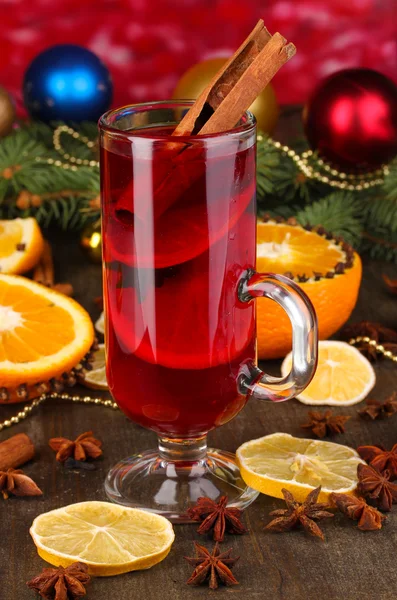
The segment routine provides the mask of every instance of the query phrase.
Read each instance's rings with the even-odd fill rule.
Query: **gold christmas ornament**
[[[90,224],[85,227],[81,235],[80,244],[83,249],[85,253],[92,262],[96,263],[100,263],[102,260],[102,240],[101,225],[99,220],[95,222]]]
[[[15,118],[15,108],[10,96],[4,88],[0,86],[0,137],[3,137],[7,135],[11,132],[13,123]]]
[[[180,79],[173,93],[173,99],[196,99],[212,78],[226,62],[227,57],[209,59],[198,63],[186,71]],[[279,109],[275,93],[270,83],[259,95],[250,107],[257,120],[259,130],[270,134],[274,129],[278,119]]]

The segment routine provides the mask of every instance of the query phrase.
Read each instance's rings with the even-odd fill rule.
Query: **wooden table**
[[[13,498],[0,503],[0,600],[30,600],[35,594],[26,587],[25,582],[40,572],[45,564],[38,556],[29,534],[29,528],[34,518],[40,513],[72,503],[87,500],[105,500],[103,482],[108,469],[119,459],[138,450],[147,449],[155,445],[155,435],[129,422],[122,413],[104,407],[47,401],[25,421],[0,433],[0,441],[15,433],[25,432],[32,437],[37,449],[37,458],[25,468],[26,473],[34,478],[44,492],[43,498]],[[383,531],[371,533],[360,532],[352,522],[339,515],[324,524],[325,544],[298,530],[283,534],[274,534],[263,531],[270,511],[284,504],[280,501],[262,494],[244,514],[249,533],[244,536],[228,536],[225,547],[232,547],[241,558],[234,571],[241,585],[231,588],[220,588],[216,594],[240,599],[267,598],[274,600],[391,600],[397,598],[397,506],[389,517]],[[88,589],[88,600],[125,600],[135,598],[151,600],[186,600],[210,597],[208,589],[188,587],[185,582],[191,571],[182,556],[192,555],[194,539],[204,539],[197,535],[195,525],[180,525],[175,527],[176,541],[167,559],[153,569],[105,579],[94,579]],[[233,452],[244,441],[279,431],[302,437],[304,433],[299,426],[305,419],[308,409],[297,401],[277,405],[251,401],[233,422],[209,434],[210,444]],[[101,267],[89,263],[82,255],[75,237],[57,234],[56,266],[63,279],[70,281],[75,285],[76,297],[96,318],[99,313],[92,300],[101,293]],[[382,271],[397,278],[396,266],[375,262],[366,262],[359,301],[351,320],[375,320],[397,328],[397,300],[386,291],[381,279]],[[97,470],[76,472],[63,469],[48,446],[49,438],[60,435],[71,438],[91,428],[104,443],[104,459],[97,462]],[[347,434],[338,436],[337,441],[355,447],[361,444],[383,443],[388,448],[397,441],[397,417],[369,423],[357,417],[357,406],[339,410],[354,417],[347,425]],[[382,400],[396,388],[397,365],[385,359],[376,365],[377,381],[373,396]],[[0,407],[0,421],[16,413],[16,407]],[[277,373],[278,362],[263,365],[267,370]]]

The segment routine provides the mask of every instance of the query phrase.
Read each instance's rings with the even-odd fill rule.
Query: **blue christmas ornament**
[[[84,121],[96,121],[109,108],[112,98],[112,83],[109,71],[99,58],[91,51],[78,45],[65,44],[53,46],[42,52],[32,62],[24,75],[23,91],[25,107],[33,118],[47,122],[60,120],[77,122]]]

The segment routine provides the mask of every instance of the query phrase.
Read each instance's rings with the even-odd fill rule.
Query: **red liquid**
[[[209,140],[200,146],[188,147],[180,143],[172,148],[162,140],[155,143],[142,136],[132,142],[104,140],[101,158],[103,208],[104,284],[107,318],[108,380],[111,392],[120,407],[131,420],[164,435],[187,438],[199,435],[232,419],[244,406],[246,398],[237,391],[237,378],[242,364],[255,359],[254,305],[238,302],[237,287],[241,275],[255,265],[255,146],[241,149],[236,140],[224,138],[216,144]],[[161,135],[171,130],[157,129],[156,134]]]

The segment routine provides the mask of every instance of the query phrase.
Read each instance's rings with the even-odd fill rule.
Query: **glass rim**
[[[152,141],[159,140],[163,141],[168,140],[175,141],[175,137],[171,135],[150,135],[150,128],[144,133],[138,133],[133,130],[122,130],[109,124],[109,118],[115,115],[120,114],[129,109],[134,109],[135,113],[153,111],[162,107],[166,108],[177,107],[190,107],[194,104],[195,100],[189,99],[179,99],[177,100],[163,100],[132,104],[125,105],[117,108],[108,110],[99,118],[98,125],[100,130],[110,134],[128,139],[132,137],[137,137]],[[247,120],[245,122],[225,131],[200,135],[192,135],[178,136],[179,141],[187,140],[202,141],[208,139],[228,138],[254,132],[256,127],[256,119],[252,112],[248,110],[241,116]]]

